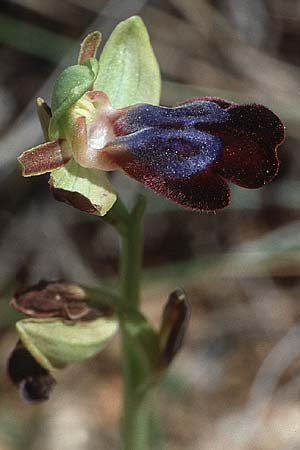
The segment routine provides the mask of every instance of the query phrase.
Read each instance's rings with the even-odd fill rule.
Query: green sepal
[[[50,121],[49,132],[50,139],[58,139],[59,137],[63,137],[63,130],[60,129],[59,122],[62,117],[72,105],[78,101],[92,86],[97,76],[99,67],[98,61],[94,58],[90,58],[82,64],[73,65],[65,69],[58,78],[55,83],[53,90],[51,105],[52,117]]]
[[[63,367],[69,364],[86,360],[102,350],[105,345],[115,334],[118,328],[118,323],[116,319],[110,318],[100,318],[89,321],[70,322],[59,319],[25,319],[16,323],[17,332],[23,344],[41,366],[50,371]]]
[[[117,25],[107,42],[100,57],[99,64],[99,72],[94,84],[94,89],[105,92],[108,96],[114,108],[123,108],[134,104],[141,103],[159,104],[161,87],[161,82],[159,66],[152,48],[147,30],[141,18],[137,16],[133,16]]]
[[[72,158],[65,166],[51,172],[49,184],[52,191],[56,199],[67,203],[87,213],[103,216],[112,208],[117,198],[117,196],[111,184],[107,178],[105,172],[94,169],[88,169],[81,166]]]

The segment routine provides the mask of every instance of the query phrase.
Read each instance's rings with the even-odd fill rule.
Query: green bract
[[[157,360],[159,352],[159,339],[158,334],[142,314],[136,311],[130,311],[130,313],[124,317],[123,330],[131,348],[131,350],[134,354],[137,362],[136,367],[136,371],[143,371],[141,378],[143,381],[145,377],[152,375],[157,366]],[[136,374],[136,379],[138,378],[138,374]]]
[[[104,346],[114,335],[117,332],[118,324],[116,320],[111,318],[100,318],[95,320],[89,321],[68,322],[60,319],[25,319],[17,322],[16,327],[20,338],[23,344],[41,366],[48,370],[53,371],[53,369],[63,367],[71,363],[83,361],[99,352]]]

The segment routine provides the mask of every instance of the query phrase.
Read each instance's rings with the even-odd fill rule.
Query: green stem
[[[123,392],[124,400],[121,430],[122,450],[148,450],[148,440],[149,414],[146,401],[146,397],[141,398],[140,394],[137,388],[140,384],[143,375],[143,371],[139,364],[141,364],[128,338],[124,325],[125,318],[124,314],[131,313],[138,311],[140,300],[139,295],[142,257],[143,253],[143,239],[142,222],[145,206],[145,201],[144,197],[139,197],[127,221],[126,231],[121,233],[121,259],[120,263],[121,295],[122,303],[120,307],[122,338],[123,366],[124,379]]]
[[[126,207],[120,199],[118,198],[112,209],[103,217],[104,220],[111,225],[119,232],[120,236],[126,235],[129,225],[130,215]]]
[[[89,305],[95,308],[105,307],[109,306],[115,309],[117,309],[120,302],[120,295],[116,292],[110,288],[106,286],[101,285],[96,287],[91,287],[83,286],[85,291],[89,297]]]
[[[109,213],[105,216],[106,220],[117,229],[120,237],[120,280],[121,286],[118,304],[118,310],[121,330],[123,366],[123,411],[121,425],[121,440],[122,450],[149,450],[150,426],[148,396],[148,391],[141,393],[141,387],[144,383],[147,371],[141,359],[139,350],[135,347],[136,343],[128,333],[128,326],[134,318],[139,317],[141,268],[143,252],[143,233],[142,226],[145,207],[145,200],[144,196],[139,196],[133,209],[130,213],[119,198]]]
[[[135,310],[139,310],[139,294],[142,258],[143,252],[143,239],[142,222],[145,206],[145,197],[139,196],[127,222],[126,231],[121,234],[121,260],[120,269],[121,287],[122,307],[126,310],[130,309]]]

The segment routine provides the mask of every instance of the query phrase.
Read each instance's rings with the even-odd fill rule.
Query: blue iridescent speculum
[[[149,105],[140,105],[129,109],[126,115],[117,121],[115,125],[116,133],[127,134],[114,140],[115,144],[124,146],[137,158],[149,167],[163,175],[172,178],[183,178],[192,176],[208,168],[217,160],[224,146],[222,139],[207,132],[196,129],[201,124],[225,122],[230,116],[221,107],[214,103],[206,101],[196,101],[192,104],[179,106],[174,108],[160,107]]]
[[[141,131],[133,133],[127,136],[115,139],[115,144],[120,145],[124,145],[129,152],[150,168],[162,175],[172,178],[183,178],[192,176],[208,168],[212,163],[216,161],[223,147],[223,143],[221,139],[205,132],[185,129],[181,130],[154,128],[147,128]]]

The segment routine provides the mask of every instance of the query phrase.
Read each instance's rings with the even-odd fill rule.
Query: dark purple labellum
[[[126,134],[126,136],[117,138],[114,142],[118,145],[124,145],[137,158],[150,168],[164,176],[176,179],[190,177],[210,167],[219,157],[224,145],[222,140],[218,137],[205,131],[199,131],[199,125],[213,123],[225,123],[229,118],[228,113],[215,103],[204,101],[196,101],[191,104],[171,108],[148,105],[141,105],[129,109],[127,114],[116,122],[116,133]]]
[[[48,399],[51,392],[56,383],[55,379],[52,376],[47,370],[38,364],[38,363],[23,345],[23,344],[19,341],[10,356],[8,361],[7,368],[8,375],[12,382],[19,387],[22,399],[30,403],[34,403],[46,400]]]
[[[258,188],[271,181],[278,172],[279,164],[277,149],[284,139],[284,126],[278,117],[264,106],[254,104],[240,105],[218,98],[205,97],[190,100],[174,108],[170,108],[147,105],[136,105],[123,110],[113,124],[116,137],[99,150],[99,164],[109,168],[120,168],[130,176],[161,195],[185,207],[197,210],[213,211],[227,206],[230,200],[229,181],[246,188]]]

